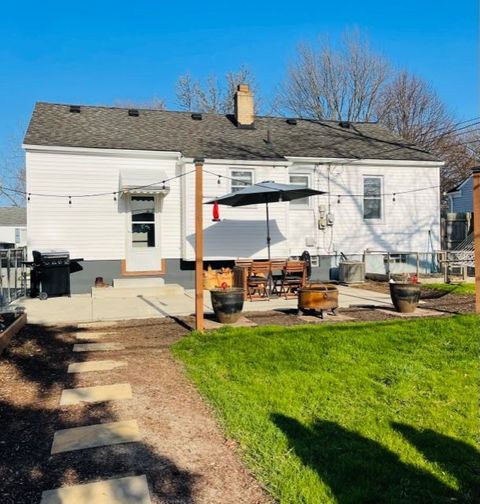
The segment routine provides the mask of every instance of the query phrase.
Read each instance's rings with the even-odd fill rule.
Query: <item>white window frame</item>
[[[293,184],[292,177],[307,177],[307,188],[312,188],[312,177],[311,173],[299,172],[290,172],[289,175],[289,184]],[[299,209],[311,209],[311,198],[306,197],[306,202],[296,201],[290,201],[290,207],[292,210]]]
[[[235,182],[235,173],[238,172],[250,173],[251,175],[251,185],[255,184],[255,171],[252,169],[237,167],[239,168],[231,168],[230,171],[230,178],[231,176],[230,185],[230,192],[234,192],[235,188],[234,186]],[[248,187],[248,185],[246,185],[242,187]],[[237,186],[238,188],[241,186]]]
[[[384,177],[381,175],[363,175],[362,180],[362,191],[363,195],[362,200],[362,218],[364,222],[369,223],[383,223],[385,214],[384,194]],[[365,218],[365,199],[378,199],[380,202],[380,218]],[[377,197],[369,196],[365,196],[365,179],[369,178],[376,179],[380,179],[380,195]]]

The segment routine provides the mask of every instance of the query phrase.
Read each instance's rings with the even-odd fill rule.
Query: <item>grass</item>
[[[201,392],[213,406],[228,436],[236,439],[248,467],[280,503],[346,503],[479,502],[479,454],[476,450],[478,391],[478,319],[474,316],[457,316],[451,318],[375,323],[340,324],[325,326],[230,328],[204,334],[193,333],[175,345],[173,351],[185,364],[188,373]]]
[[[422,285],[422,287],[435,290],[439,290],[447,293],[460,294],[475,294],[475,284],[473,283],[448,284],[445,283],[427,283]]]

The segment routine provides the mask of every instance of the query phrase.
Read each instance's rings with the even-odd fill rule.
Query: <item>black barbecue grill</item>
[[[76,271],[80,268],[77,263],[84,259],[71,259],[68,251],[32,251],[33,261],[26,264],[31,267],[31,283],[30,296],[42,299],[66,295],[70,296],[71,292],[70,285],[70,275],[72,271]]]

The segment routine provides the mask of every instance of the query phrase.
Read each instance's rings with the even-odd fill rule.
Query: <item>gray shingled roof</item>
[[[298,119],[296,125],[289,125],[283,117],[256,117],[255,129],[244,129],[236,127],[234,117],[229,115],[203,114],[202,120],[193,120],[190,112],[178,112],[141,109],[138,117],[130,117],[126,108],[91,106],[82,106],[80,113],[70,113],[70,106],[38,102],[34,110],[24,142],[29,145],[57,146],[164,151],[180,151],[184,156],[220,159],[261,160],[278,160],[290,156],[307,157],[409,160],[436,161],[436,157],[390,133],[386,128],[377,123],[352,123],[349,129],[340,127],[338,122]]]
[[[26,226],[26,208],[14,207],[0,207],[0,226]]]

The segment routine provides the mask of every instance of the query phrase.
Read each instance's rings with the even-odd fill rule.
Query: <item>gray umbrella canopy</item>
[[[269,203],[290,201],[316,195],[325,194],[325,191],[320,191],[297,185],[289,184],[281,184],[270,181],[267,181],[248,186],[238,191],[230,193],[205,203],[212,204],[216,203],[235,207],[266,203],[267,248],[268,250],[268,259],[270,260],[271,256],[270,251],[270,243],[271,239],[270,234],[269,211]]]
[[[324,194],[325,192],[312,189],[297,185],[289,184],[283,184],[267,181],[248,186],[238,191],[230,193],[213,200],[207,202],[207,204],[212,204],[216,202],[219,204],[231,206],[243,206],[255,204],[279,202],[280,201],[290,201],[315,195]]]

